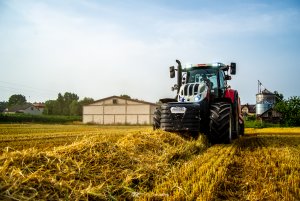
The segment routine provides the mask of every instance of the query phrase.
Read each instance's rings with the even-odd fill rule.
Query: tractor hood
[[[178,95],[178,102],[200,102],[205,98],[206,98],[209,91],[209,89],[208,85],[204,82],[199,82],[201,83],[192,83],[184,84],[180,87]]]

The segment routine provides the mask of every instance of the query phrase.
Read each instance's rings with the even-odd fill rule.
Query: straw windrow
[[[147,131],[145,132],[136,132],[130,133],[119,139],[115,137],[106,135],[90,137],[74,143],[68,146],[64,146],[56,148],[54,150],[42,152],[35,148],[19,151],[3,153],[0,159],[1,191],[0,197],[5,198],[18,199],[22,200],[27,199],[41,200],[46,199],[70,199],[68,200],[101,199],[134,198],[137,194],[153,190],[156,180],[171,170],[176,165],[180,165],[182,161],[187,160],[195,154],[205,150],[206,146],[201,140],[197,141],[188,141],[176,135],[160,131]]]

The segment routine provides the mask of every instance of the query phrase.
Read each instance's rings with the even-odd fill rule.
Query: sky
[[[176,65],[175,59],[179,59],[183,64],[219,62],[225,63],[236,62],[237,72],[229,83],[232,88],[238,90],[243,104],[247,103],[254,104],[258,90],[257,85],[259,79],[268,90],[281,92],[286,99],[292,96],[300,96],[300,2],[288,0],[256,0],[246,1],[230,0],[226,1],[220,0],[141,0],[23,0],[0,0],[0,101],[7,101],[12,94],[23,94],[29,102],[42,102],[56,99],[58,94],[68,92],[77,94],[80,98],[90,97],[96,100],[115,95],[127,94],[133,98],[156,103],[160,98],[175,97],[175,93],[170,90],[177,80],[169,78],[169,66]]]

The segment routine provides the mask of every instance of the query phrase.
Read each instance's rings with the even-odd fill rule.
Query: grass
[[[1,124],[0,129],[0,144],[2,148],[0,158],[0,200],[145,200],[289,200],[300,200],[300,176],[299,172],[300,156],[300,128],[275,128],[253,129],[247,128],[245,137],[235,140],[232,144],[226,145],[218,144],[210,146],[203,135],[197,140],[185,139],[175,134],[161,131],[152,131],[151,127],[123,126],[99,126],[73,125]]]
[[[248,128],[263,128],[276,127],[280,127],[283,125],[271,123],[258,120],[245,120],[245,127]]]

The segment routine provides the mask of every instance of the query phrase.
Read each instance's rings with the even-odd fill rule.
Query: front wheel
[[[233,127],[232,129],[233,123],[232,110],[231,105],[225,102],[218,102],[220,103],[215,103],[211,105],[210,112],[210,120],[209,127],[210,131],[209,134],[209,138],[212,143],[231,143],[232,139],[232,133]]]

